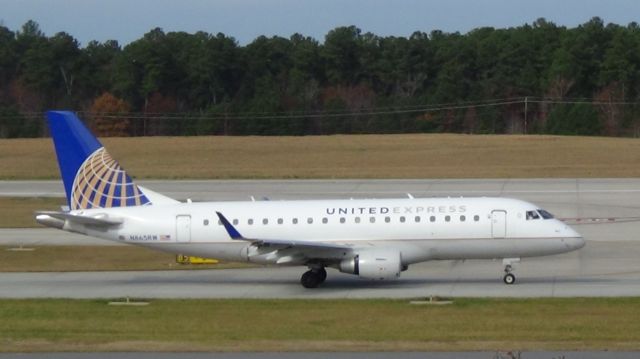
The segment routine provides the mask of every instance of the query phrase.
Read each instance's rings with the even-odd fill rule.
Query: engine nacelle
[[[379,280],[390,279],[395,279],[399,277],[402,270],[401,256],[399,251],[388,250],[384,249],[369,249],[361,252],[351,258],[342,260],[339,266],[341,272],[358,275],[363,278]]]

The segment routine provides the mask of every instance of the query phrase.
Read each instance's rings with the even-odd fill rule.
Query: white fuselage
[[[584,241],[580,235],[564,223],[556,219],[528,218],[527,211],[536,211],[537,207],[524,201],[502,198],[440,198],[418,199],[402,199],[275,201],[186,203],[72,211],[77,214],[123,219],[123,223],[117,227],[102,229],[67,221],[63,229],[121,242],[142,245],[169,252],[210,258],[261,263],[278,263],[286,252],[281,249],[277,257],[266,248],[257,249],[251,242],[231,239],[215,212],[221,212],[245,238],[318,242],[346,245],[355,248],[391,247],[400,251],[403,265],[435,259],[479,259],[514,258],[549,255],[571,251],[583,247]],[[294,258],[283,264],[298,265],[306,264],[304,256]],[[327,255],[327,260],[339,260],[333,252]]]

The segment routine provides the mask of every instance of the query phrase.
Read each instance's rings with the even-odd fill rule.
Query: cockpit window
[[[531,210],[526,212],[526,220],[535,220],[540,218],[539,214],[535,211]]]
[[[551,219],[555,217],[550,213],[547,211],[542,209],[538,209],[538,211],[544,220],[545,219]]]

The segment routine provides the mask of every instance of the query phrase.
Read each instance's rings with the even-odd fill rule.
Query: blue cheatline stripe
[[[232,239],[244,239],[244,238],[236,229],[220,212],[216,212],[219,218],[229,235]]]

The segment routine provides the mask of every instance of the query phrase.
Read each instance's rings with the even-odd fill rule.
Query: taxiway
[[[331,270],[326,285],[310,291],[299,286],[298,279],[304,269],[299,267],[180,271],[49,273],[5,273],[0,276],[0,298],[34,298],[57,297],[85,298],[126,297],[160,298],[411,298],[434,296],[509,297],[640,296],[640,185],[640,179],[542,179],[492,180],[392,180],[296,181],[141,181],[141,185],[176,198],[199,200],[246,200],[253,196],[256,201],[266,197],[271,200],[313,198],[376,198],[405,196],[409,193],[416,197],[437,196],[496,196],[520,198],[534,203],[575,224],[574,228],[587,239],[587,246],[580,251],[552,257],[525,259],[517,267],[518,283],[512,286],[501,284],[501,261],[431,262],[414,265],[396,282],[371,282]],[[111,244],[105,241],[48,229],[0,229],[0,245]],[[56,181],[41,181],[25,182],[0,182],[0,196],[62,195],[62,185]]]

